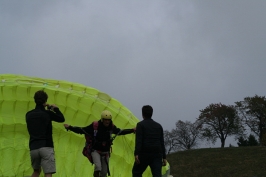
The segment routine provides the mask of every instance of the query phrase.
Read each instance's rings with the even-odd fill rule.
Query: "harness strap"
[[[110,175],[109,164],[107,160],[107,155],[108,157],[107,153],[104,158],[107,165],[107,171],[109,177]]]

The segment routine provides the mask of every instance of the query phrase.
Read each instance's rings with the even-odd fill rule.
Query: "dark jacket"
[[[134,154],[137,155],[138,155],[142,153],[161,153],[164,160],[166,157],[164,141],[163,129],[161,125],[153,120],[154,119],[145,119],[138,123],[137,122],[136,133],[136,139],[135,150]]]
[[[26,118],[27,128],[30,136],[29,145],[30,150],[38,149],[42,147],[54,147],[53,143],[52,132],[52,121],[58,122],[62,122],[66,121],[63,115],[58,108],[54,108],[54,112],[49,110],[45,110],[44,106],[42,105],[36,105],[35,109],[32,110],[26,113]]]
[[[134,130],[132,129],[126,129],[122,130],[114,125],[112,121],[111,121],[109,126],[107,127],[105,127],[101,121],[100,119],[98,122],[98,124],[97,133],[95,137],[95,141],[93,143],[93,149],[98,151],[105,152],[109,152],[112,144],[111,137],[112,134],[123,135],[129,134],[134,132]],[[93,124],[92,122],[91,124],[85,127],[76,127],[70,126],[68,129],[76,133],[81,134],[88,134],[92,136],[94,135],[94,131]]]

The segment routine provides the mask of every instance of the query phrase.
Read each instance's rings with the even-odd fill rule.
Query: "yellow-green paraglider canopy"
[[[27,111],[34,109],[35,105],[33,97],[34,93],[39,90],[44,90],[49,95],[48,103],[57,105],[65,116],[65,123],[82,127],[88,125],[94,121],[99,120],[101,112],[106,109],[112,112],[114,124],[121,129],[134,128],[139,120],[124,106],[117,100],[102,92],[94,88],[85,86],[81,84],[49,79],[45,79],[33,77],[28,77],[20,75],[2,74],[0,77],[0,126],[0,176],[11,177],[16,177],[30,176],[32,172],[28,145],[29,137],[26,126],[25,115]],[[84,136],[72,133],[66,131],[61,123],[53,122],[53,135],[57,173],[52,176],[58,177],[93,177],[93,167],[87,159],[81,154],[85,141]],[[131,172],[134,161],[134,158],[135,134],[128,134],[130,135],[120,136],[115,139],[112,148],[110,163],[110,168],[111,176],[116,177],[127,177],[132,176]],[[164,177],[169,171],[169,165],[163,168]],[[149,168],[143,176],[148,177],[152,176]],[[41,177],[45,176],[42,172]]]

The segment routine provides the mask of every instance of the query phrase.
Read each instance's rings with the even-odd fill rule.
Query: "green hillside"
[[[266,147],[256,146],[251,147],[239,147],[217,148],[196,149],[194,150],[182,151],[168,155],[167,159],[171,166],[171,174],[174,177],[266,177]]]

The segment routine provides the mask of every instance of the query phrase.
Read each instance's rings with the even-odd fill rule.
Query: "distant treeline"
[[[239,101],[232,105],[227,105],[220,103],[213,103],[209,105],[204,109],[200,110],[200,115],[196,118],[195,122],[177,120],[175,128],[170,131],[166,130],[165,129],[164,133],[165,144],[167,149],[167,154],[181,150],[186,150],[193,149],[197,148],[200,143],[204,141],[207,141],[214,144],[219,139],[221,143],[221,147],[222,149],[225,145],[226,138],[230,136],[234,136],[237,141],[238,146],[249,146],[266,145],[266,134],[265,136],[266,129],[265,125],[266,121],[266,100],[265,96],[260,96],[256,95],[253,97],[245,97],[243,101]]]

